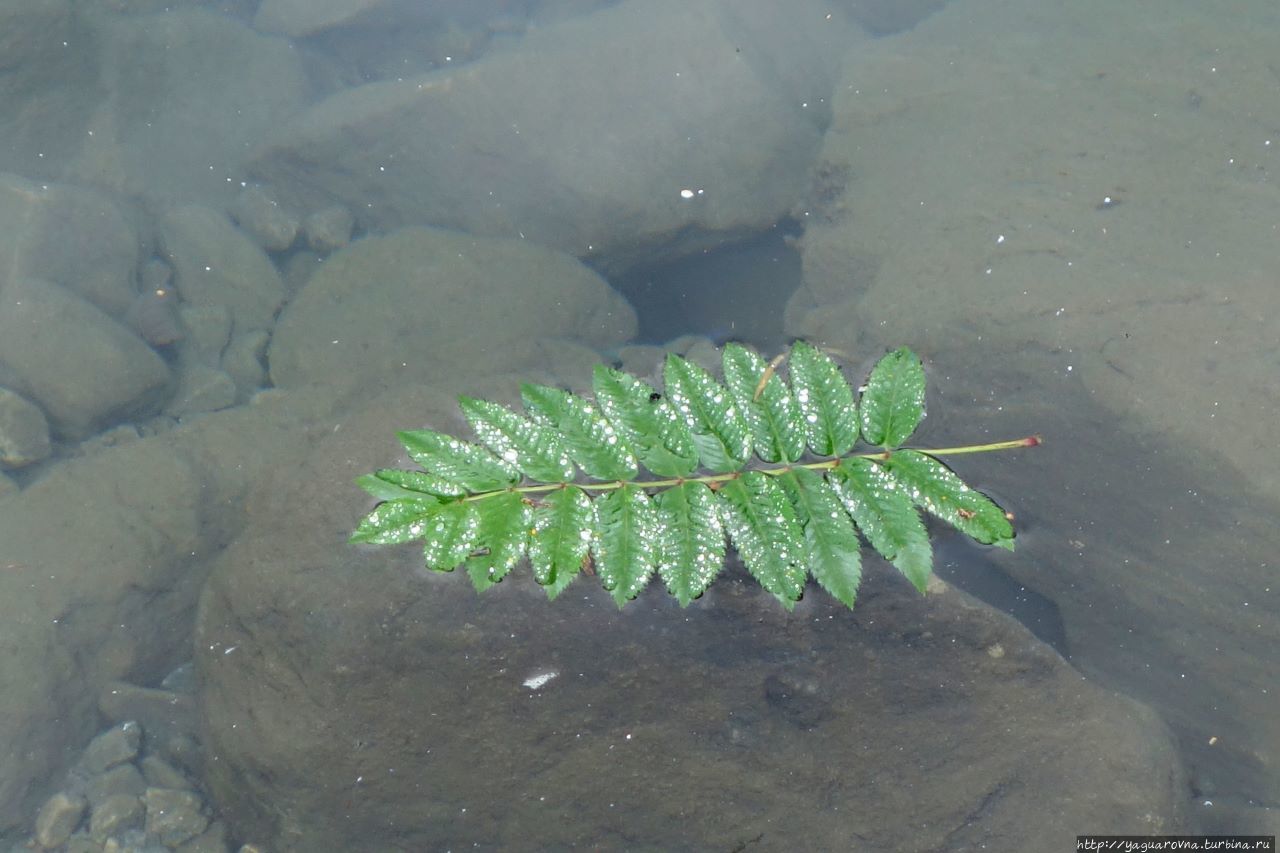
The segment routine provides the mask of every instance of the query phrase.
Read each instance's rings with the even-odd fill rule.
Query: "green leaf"
[[[533,422],[496,403],[463,396],[459,398],[459,405],[479,439],[505,462],[519,470],[532,479],[544,482],[569,482],[575,478],[573,464],[558,434],[543,424]]]
[[[826,591],[849,607],[853,606],[861,578],[860,544],[851,520],[840,499],[831,486],[823,477],[807,469],[799,468],[782,475],[778,478],[790,497],[798,520],[802,527],[807,548],[809,571]]]
[[[698,457],[691,433],[686,423],[675,411],[650,385],[626,373],[598,364],[593,372],[593,391],[608,419],[633,449],[646,469],[661,477],[686,477],[697,469]]]
[[[466,490],[458,484],[432,473],[391,469],[381,469],[371,475],[385,487],[405,493],[401,496],[420,497],[424,495],[446,498],[460,497],[466,494]],[[384,496],[366,488],[376,496]]]
[[[629,485],[600,496],[594,501],[597,529],[592,546],[596,571],[604,588],[611,593],[619,607],[635,597],[648,582],[656,566],[658,522],[657,513],[650,499],[641,488]]]
[[[356,485],[377,499],[384,501],[404,498],[411,499],[418,499],[424,497],[423,493],[397,486],[380,478],[375,473],[362,475],[355,480]]]
[[[464,561],[477,544],[479,531],[479,517],[472,503],[451,502],[442,504],[425,520],[426,530],[422,533],[424,562],[428,568],[439,571],[451,571]]]
[[[352,543],[395,544],[421,541],[425,565],[445,572],[463,564],[478,591],[494,586],[526,558],[549,599],[560,595],[580,573],[595,573],[619,606],[636,597],[656,572],[682,607],[704,593],[723,567],[731,543],[752,575],[789,610],[802,595],[809,573],[831,596],[852,607],[861,581],[860,543],[863,539],[923,592],[932,572],[932,549],[918,507],[939,516],[980,542],[1013,548],[1013,528],[999,506],[961,481],[937,455],[1036,446],[1038,437],[943,450],[900,450],[923,416],[925,376],[919,359],[905,347],[885,355],[871,372],[858,402],[834,361],[808,343],[794,344],[786,381],[760,355],[736,343],[725,347],[723,385],[702,368],[673,354],[666,360],[664,390],[608,366],[595,367],[593,399],[545,385],[522,385],[523,414],[490,401],[461,397],[460,405],[483,446],[427,429],[397,434],[419,470],[380,469],[355,481],[379,502],[349,537]],[[881,451],[861,453],[855,445],[860,434]],[[806,448],[823,460],[801,461]]]
[[[932,570],[932,551],[925,528],[907,490],[880,465],[867,458],[850,458],[841,462],[827,477],[859,530],[876,551],[889,561],[923,594]]]
[[[518,482],[521,476],[514,467],[495,457],[486,449],[460,439],[429,430],[400,431],[397,436],[413,461],[423,468],[471,492],[482,492],[500,489]]]
[[[659,533],[657,544],[657,568],[669,591],[684,607],[703,593],[723,567],[726,548],[724,532],[717,509],[715,496],[706,484],[690,481],[660,492],[656,499],[658,511]]]
[[[920,360],[910,349],[903,347],[882,357],[872,371],[859,402],[862,434],[869,443],[885,448],[897,448],[915,431],[924,413],[925,374]]]
[[[980,492],[969,487],[943,463],[925,453],[909,450],[900,450],[893,453],[884,465],[888,471],[915,493],[915,502],[932,514],[950,524],[980,543],[991,544],[1014,550],[1014,532],[1004,510]]]
[[[535,512],[533,530],[528,547],[531,565],[537,582],[548,587],[548,594],[554,597],[580,570],[587,556],[594,525],[592,504],[585,492],[576,485],[549,492]]]
[[[795,400],[783,381],[776,372],[770,375],[756,400],[756,393],[768,366],[758,354],[740,345],[730,343],[725,346],[723,354],[723,366],[726,384],[738,409],[743,415],[750,429],[757,455],[766,462],[795,461],[804,453],[806,439],[804,422]]]
[[[667,357],[664,373],[667,393],[678,413],[683,417],[691,432],[703,467],[715,472],[729,472],[741,469],[751,452],[751,432],[744,417],[725,388],[715,381],[705,369],[674,354]]]
[[[440,501],[434,498],[415,497],[389,500],[379,505],[362,520],[348,540],[353,543],[386,544],[401,544],[419,539],[426,533],[431,517],[440,510]]]
[[[517,492],[508,491],[471,503],[479,519],[477,540],[485,545],[483,551],[472,555],[466,562],[466,568],[476,589],[480,591],[502,580],[524,555],[529,538],[533,509],[529,502]]]
[[[790,376],[798,406],[804,422],[809,449],[815,454],[822,456],[841,456],[849,452],[857,441],[859,427],[852,389],[836,365],[825,353],[804,342],[797,342],[793,347],[790,358]]]
[[[802,594],[806,573],[805,563],[806,549],[802,531],[787,496],[772,478],[758,471],[751,471],[725,483],[717,493],[724,526],[748,569],[764,588],[775,595],[789,610]]]
[[[638,472],[637,461],[626,439],[600,411],[595,405],[563,390],[543,385],[525,384],[522,388],[522,396],[526,410],[559,432],[570,456],[588,477],[598,480],[626,480],[635,478]]]

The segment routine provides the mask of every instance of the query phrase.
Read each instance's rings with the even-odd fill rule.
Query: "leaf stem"
[[[932,456],[954,455],[1038,446],[1043,442],[1040,435],[1032,435],[1021,439],[1004,441],[979,445],[971,445],[959,447],[934,449],[918,448],[919,452]]]
[[[644,489],[673,487],[688,482],[703,483],[709,485],[723,483],[739,478],[749,470],[755,470],[769,476],[779,476],[798,468],[813,470],[832,469],[848,458],[887,459],[896,449],[912,449],[933,457],[996,451],[1039,446],[1043,440],[1038,434],[1018,439],[984,444],[945,448],[898,448],[859,453],[812,462],[787,464],[692,477],[649,480],[606,481],[582,483],[543,483],[465,495],[461,501],[478,501],[510,491],[524,495],[542,494],[573,486],[591,492],[603,492],[615,490],[631,485]]]

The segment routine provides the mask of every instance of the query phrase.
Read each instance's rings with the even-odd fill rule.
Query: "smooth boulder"
[[[339,92],[275,131],[250,166],[254,177],[272,185],[283,200],[303,213],[341,201],[369,231],[385,231],[407,224],[432,224],[474,233],[524,238],[588,259],[604,270],[618,270],[659,253],[689,252],[760,230],[788,215],[807,187],[809,170],[829,116],[829,99],[835,65],[858,31],[823,4],[806,0],[798,3],[658,0],[624,3],[527,33],[522,39],[473,63],[401,80],[372,83]]]
[[[271,379],[277,387],[324,386],[336,394],[364,387],[379,388],[393,382],[432,382],[441,387],[463,390],[467,379],[550,367],[547,342],[596,349],[618,346],[636,334],[636,317],[631,307],[596,274],[567,254],[516,240],[470,236],[436,229],[406,228],[387,236],[362,239],[328,257],[282,314],[267,352]]]

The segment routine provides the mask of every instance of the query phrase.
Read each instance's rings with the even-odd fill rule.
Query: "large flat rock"
[[[940,582],[923,598],[882,564],[870,565],[857,609],[847,612],[814,587],[791,615],[755,585],[732,573],[686,611],[656,588],[620,611],[592,580],[581,578],[555,602],[548,602],[525,570],[479,597],[463,574],[422,577],[419,548],[367,549],[344,544],[346,533],[370,504],[350,483],[357,474],[396,462],[393,447],[378,440],[409,412],[439,428],[456,416],[432,388],[402,388],[379,397],[314,448],[310,463],[271,479],[248,506],[251,528],[221,557],[202,600],[197,647],[212,791],[237,835],[278,850],[413,848],[565,849],[579,844],[612,848],[793,850],[799,837],[807,849],[848,849],[852,838],[869,849],[1039,849],[1070,844],[1083,825],[1139,834],[1182,828],[1186,782],[1163,723],[1148,708],[1091,685],[1019,624]],[[554,673],[536,690],[526,680]]]
[[[1280,460],[1259,420],[1280,413],[1280,311],[1275,310],[1275,127],[1263,117],[1280,112],[1272,55],[1250,14],[1224,15],[1194,2],[1176,2],[1158,17],[1140,4],[1099,10],[1089,5],[984,0],[948,6],[909,32],[869,43],[848,56],[822,153],[818,191],[811,200],[802,249],[805,281],[788,310],[788,332],[863,352],[869,345],[911,343],[923,350],[951,344],[955,336],[979,337],[996,352],[1046,347],[1062,353],[1059,369],[1078,374],[1126,425],[1167,431],[1190,443],[1219,449],[1258,486],[1280,497]]]

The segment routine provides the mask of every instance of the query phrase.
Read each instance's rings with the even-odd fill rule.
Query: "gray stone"
[[[123,317],[124,323],[146,342],[154,347],[168,346],[180,340],[185,335],[177,313],[177,294],[172,288],[162,287],[141,291]]]
[[[197,685],[193,661],[188,660],[171,670],[161,681],[161,689],[180,695],[194,695]]]
[[[202,306],[184,305],[179,310],[182,323],[187,333],[180,350],[183,361],[200,363],[216,368],[231,338],[232,322],[230,311],[223,305],[206,305]]]
[[[276,387],[323,386],[336,396],[359,387],[394,381],[429,381],[457,387],[470,378],[496,375],[516,368],[527,372],[549,362],[538,342],[549,339],[574,341],[596,348],[612,347],[635,335],[636,321],[633,309],[594,272],[567,255],[522,241],[469,236],[436,229],[409,228],[384,237],[365,238],[331,255],[284,310],[273,334],[269,352],[269,373]]]
[[[192,781],[180,770],[161,758],[149,754],[140,761],[142,771],[149,787],[182,790],[189,790],[194,788]]]
[[[194,737],[182,734],[174,734],[157,745],[157,752],[174,765],[197,777],[201,774],[204,765],[205,754],[198,740]]]
[[[308,246],[316,252],[326,254],[347,245],[350,241],[355,223],[355,219],[348,209],[339,205],[332,205],[307,216],[303,224]]]
[[[138,796],[127,794],[112,794],[94,806],[90,819],[89,828],[90,836],[101,842],[123,830],[141,826],[145,812],[143,804]]]
[[[288,249],[296,239],[301,226],[297,216],[283,206],[260,185],[251,185],[244,188],[237,197],[231,209],[232,216],[241,229],[253,238],[266,251],[282,251]]]
[[[97,84],[101,87],[96,104],[81,114],[88,117],[88,128],[78,133],[79,153],[70,160],[69,172],[87,183],[115,188],[125,196],[144,198],[152,209],[193,201],[226,207],[239,189],[240,163],[251,148],[283,118],[300,111],[311,96],[299,51],[283,40],[264,36],[221,13],[183,5],[157,14],[102,18],[95,34],[101,47],[93,53]]]
[[[267,32],[279,32],[321,43],[325,49],[314,59],[322,59],[324,71],[351,86],[381,79],[408,77],[446,65],[471,61],[488,49],[495,34],[511,36],[526,30],[528,13],[535,7],[540,10],[549,5],[546,1],[514,3],[506,0],[366,0],[268,0],[262,4],[254,21],[255,28]]]
[[[185,302],[198,306],[225,306],[231,314],[235,332],[269,328],[284,296],[283,285],[277,272],[261,248],[235,227],[225,215],[204,207],[194,205],[172,208],[161,217],[161,240],[164,256],[174,269],[174,285]]]
[[[86,830],[81,830],[72,835],[63,848],[63,853],[104,853],[104,845],[93,839]]]
[[[136,721],[128,720],[116,725],[94,738],[88,745],[82,754],[79,763],[79,769],[90,775],[98,775],[117,765],[132,761],[138,754],[142,739],[142,728]]]
[[[121,420],[143,416],[155,408],[167,385],[170,371],[162,359],[133,333],[88,302],[56,284],[35,279],[17,279],[0,285],[0,362],[21,384],[15,389],[41,406],[57,433],[78,439]]]
[[[47,458],[51,451],[48,423],[42,411],[36,406],[8,389],[0,388],[0,469],[13,469],[23,467]]]
[[[196,730],[194,701],[189,694],[141,687],[122,681],[114,681],[103,687],[98,702],[98,707],[104,717],[111,721],[137,720],[146,733],[149,753],[175,735],[192,735]],[[161,785],[157,787],[182,787],[173,785]]]
[[[122,424],[115,427],[107,429],[81,443],[80,450],[86,454],[105,449],[119,446],[137,441],[141,436],[138,426],[133,424]]]
[[[85,782],[83,789],[88,800],[94,807],[114,796],[141,796],[147,788],[147,783],[138,768],[132,763],[118,765],[98,775],[94,776]]]
[[[664,253],[691,252],[774,224],[800,200],[827,121],[833,73],[841,54],[859,35],[818,0],[778,4],[769,0],[654,0],[648,3],[624,3],[530,32],[516,44],[458,68],[347,89],[327,99],[271,136],[250,169],[298,210],[313,210],[337,201],[348,207],[367,231],[385,231],[407,224],[432,224],[472,233],[525,238],[584,258],[609,271]]]
[[[114,317],[122,316],[134,299],[140,240],[135,227],[116,202],[100,191],[63,184],[40,183],[10,174],[0,174],[0,282],[7,278],[36,278],[57,283]]]
[[[28,175],[44,175],[66,163],[83,146],[95,110],[106,95],[97,60],[101,49],[100,33],[90,17],[72,0],[32,0],[0,3],[0,56],[4,56],[4,73],[0,77],[0,140],[0,169]],[[67,49],[50,48],[67,44]]]
[[[177,390],[165,408],[165,413],[178,418],[225,409],[236,402],[236,382],[224,371],[196,363],[185,366],[180,374]]]
[[[147,260],[142,266],[139,272],[140,287],[144,290],[157,290],[169,288],[172,280],[172,268],[162,259],[153,257]]]
[[[296,37],[307,36],[349,22],[368,9],[386,5],[384,0],[264,0],[254,19],[254,27],[264,32],[278,33]]]
[[[178,853],[230,853],[227,839],[228,831],[226,824],[221,821],[214,821],[204,832],[177,847]]]
[[[235,384],[237,400],[244,401],[266,384],[267,378],[265,360],[269,337],[264,330],[253,330],[236,337],[224,351],[221,361],[222,370],[231,377]]]
[[[45,848],[54,848],[66,842],[79,825],[87,809],[88,803],[84,797],[63,792],[58,792],[48,799],[37,815],[35,826],[35,839],[39,845]]]
[[[146,809],[146,832],[148,837],[153,838],[170,847],[179,845],[201,834],[209,826],[209,819],[202,813],[203,803],[199,796],[190,791],[159,788],[148,788],[142,799]]]

